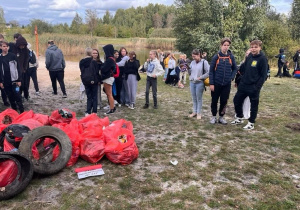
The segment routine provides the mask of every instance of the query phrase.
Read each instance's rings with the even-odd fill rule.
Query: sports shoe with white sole
[[[210,124],[214,124],[218,121],[217,120],[216,116],[212,116],[211,121],[210,119]]]
[[[242,124],[244,122],[242,118],[236,118],[235,120],[230,123],[233,125]]]
[[[254,128],[254,123],[248,122],[248,124],[247,125],[243,127],[243,129],[248,130],[253,130]]]
[[[219,117],[218,123],[225,125],[227,124],[227,122],[224,117]]]

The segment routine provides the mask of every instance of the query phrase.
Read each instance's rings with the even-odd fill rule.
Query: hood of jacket
[[[280,48],[279,53],[284,53],[284,49],[282,48]]]
[[[262,56],[266,56],[265,55],[263,51],[260,51],[260,53],[256,55],[253,55],[251,52],[250,55],[252,55],[253,58],[258,58]]]
[[[92,57],[85,57],[87,58],[82,58],[84,59],[80,60],[80,64],[79,62],[80,66],[82,66],[85,68],[88,68],[90,66],[92,59],[93,61]]]
[[[58,48],[56,45],[51,45],[47,48],[50,50],[56,51]]]
[[[16,47],[19,47],[21,45],[25,45],[26,47],[28,43],[27,42],[25,38],[21,36],[21,37],[18,38],[16,42]]]
[[[114,49],[113,45],[109,44],[107,46],[106,44],[103,48],[106,58],[106,59],[110,57],[113,57],[114,53]]]

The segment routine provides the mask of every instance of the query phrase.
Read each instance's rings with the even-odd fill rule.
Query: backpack
[[[98,83],[96,76],[95,77],[94,72],[96,72],[95,66],[93,62],[93,60],[92,60],[89,66],[79,70],[81,70],[81,76],[80,74],[82,82],[84,85],[88,85],[95,84],[97,81]]]
[[[29,50],[29,63],[31,64],[35,64],[36,62],[36,56],[34,52],[32,51],[34,50]]]
[[[115,66],[113,70],[113,76],[114,78],[118,78],[120,73],[120,70],[118,65],[113,57],[108,57],[110,58],[115,62]]]
[[[216,70],[219,63],[220,58],[221,59],[225,59],[223,60],[228,59],[229,59],[229,62],[232,66],[232,61],[230,55],[222,57],[218,54],[218,58],[216,62],[215,69]]]

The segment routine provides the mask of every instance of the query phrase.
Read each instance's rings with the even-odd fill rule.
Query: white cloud
[[[59,15],[59,17],[62,17],[67,18],[65,17],[70,18],[74,18],[76,14],[76,12],[74,11],[67,11],[69,12],[64,12]]]
[[[54,1],[50,4],[49,9],[58,10],[75,10],[79,8],[80,6],[78,2],[76,1],[78,0],[52,0]]]
[[[29,9],[36,9],[42,7],[40,5],[36,4],[31,4],[33,5],[29,5]]]
[[[28,0],[29,5],[30,3],[35,4],[40,4],[41,2],[41,0]]]
[[[281,13],[283,13],[288,14],[291,10],[291,8],[292,0],[271,0],[270,2],[271,6],[273,6],[276,10],[276,12]]]

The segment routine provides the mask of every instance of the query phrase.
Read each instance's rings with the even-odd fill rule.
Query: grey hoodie
[[[47,48],[45,58],[46,56],[46,62],[45,60],[46,68],[50,71],[57,71],[64,70],[65,68],[65,62],[63,54],[61,50],[55,45],[51,45]]]

